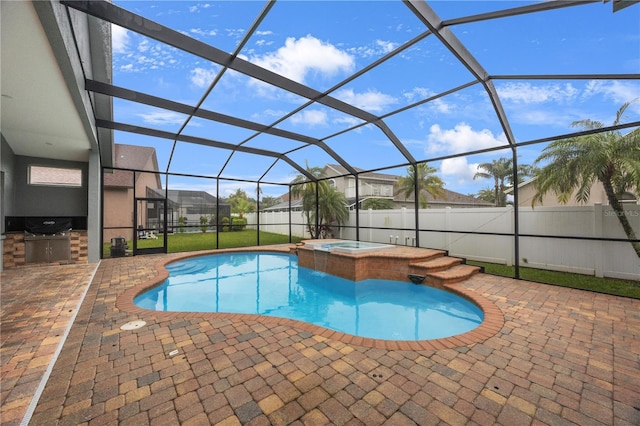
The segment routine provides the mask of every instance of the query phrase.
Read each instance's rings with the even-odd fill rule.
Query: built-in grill
[[[29,217],[25,219],[25,263],[39,263],[69,261],[71,256],[70,239],[72,224],[72,219],[66,218]]]

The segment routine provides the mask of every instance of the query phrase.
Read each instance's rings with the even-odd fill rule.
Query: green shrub
[[[245,218],[241,218],[237,217],[232,219],[232,231],[244,231],[247,225],[247,219]]]
[[[229,218],[227,217],[223,217],[221,221],[222,225],[222,231],[225,232],[229,231]]]
[[[206,216],[201,216],[200,219],[200,228],[203,233],[205,233],[207,229],[208,219]]]
[[[179,232],[182,233],[185,231],[185,226],[187,223],[187,218],[185,217],[180,216],[178,219],[179,228]]]

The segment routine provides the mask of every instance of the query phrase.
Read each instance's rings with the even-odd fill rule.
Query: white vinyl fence
[[[520,265],[543,269],[563,271],[616,278],[640,280],[640,261],[630,243],[556,238],[552,237],[620,238],[627,239],[615,213],[610,207],[597,204],[595,206],[519,208],[519,249]],[[513,234],[515,225],[514,207],[497,208],[419,209],[420,246],[446,250],[452,255],[474,260],[511,265],[515,263],[514,237],[510,235],[494,235],[468,234],[472,232]],[[415,245],[415,210],[402,209],[398,210],[372,210],[360,211],[360,240],[405,245]],[[260,230],[284,235],[289,233],[289,212],[266,212],[260,214]],[[640,206],[635,204],[624,205],[624,213],[640,238]],[[356,239],[356,212],[352,211],[347,225],[355,228],[342,228],[334,237],[346,239]],[[309,238],[305,225],[292,225],[292,235],[304,238]],[[291,223],[304,224],[302,212],[291,212]],[[256,225],[256,214],[247,214],[248,224]],[[527,237],[527,235],[547,235],[550,238]]]

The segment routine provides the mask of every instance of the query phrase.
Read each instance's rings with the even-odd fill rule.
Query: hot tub
[[[369,242],[365,242],[348,240],[326,241],[319,240],[315,241],[306,241],[305,245],[319,251],[340,253],[355,254],[379,251],[389,249],[394,247],[393,245]]]

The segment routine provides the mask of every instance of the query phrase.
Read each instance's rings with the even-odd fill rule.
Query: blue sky
[[[238,55],[244,59],[320,91],[326,91],[427,29],[400,1],[283,1],[276,3]],[[611,3],[600,3],[449,27],[455,35],[490,75],[575,74],[640,74],[640,4],[613,13]],[[573,121],[588,118],[611,124],[620,105],[640,97],[640,80],[496,80],[495,84],[516,141],[520,142],[568,133]],[[504,145],[507,140],[483,87],[477,84],[385,119],[386,123],[418,161]],[[387,62],[334,91],[331,96],[380,117],[417,101],[471,82],[473,77],[434,36],[429,36]],[[222,67],[119,27],[113,26],[114,84],[195,106]],[[119,6],[232,54],[266,3],[249,1],[196,2],[178,1],[114,1]],[[314,104],[277,124],[278,128],[319,138],[351,165],[366,170],[407,162],[379,128],[368,125],[340,134],[359,123],[357,119],[320,104]],[[227,71],[202,105],[206,109],[269,125],[305,103],[304,99],[233,71]],[[286,163],[252,155],[219,150],[178,142],[170,168],[172,172],[216,176],[224,166],[221,177],[290,182],[298,173]],[[244,142],[248,146],[281,152],[303,147],[287,155],[301,165],[320,166],[337,161],[319,148],[268,135],[250,138],[254,132],[195,118],[183,133],[235,144]],[[492,186],[490,180],[473,179],[478,164],[511,154],[503,151],[432,162],[448,189],[467,194]],[[176,133],[187,116],[115,99],[114,120]],[[431,8],[444,20],[533,3],[489,1],[430,1]],[[156,147],[161,170],[166,170],[172,142],[116,131],[115,142]],[[175,188],[203,189],[215,194],[215,184],[201,180],[175,177],[169,183]],[[544,144],[519,149],[520,163],[532,164]],[[254,185],[224,181],[220,190],[223,197],[240,187],[254,194]],[[640,100],[627,110],[624,122],[640,120]],[[281,195],[284,188],[264,185],[263,195]],[[404,174],[404,168],[394,168],[386,173]]]

